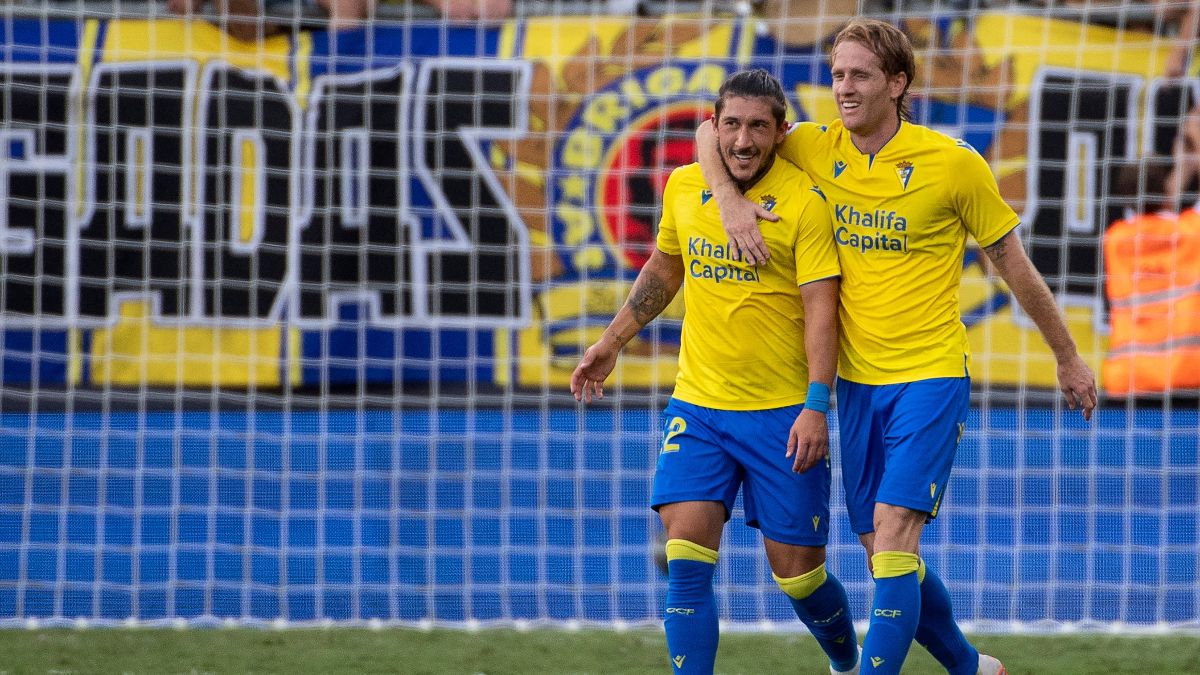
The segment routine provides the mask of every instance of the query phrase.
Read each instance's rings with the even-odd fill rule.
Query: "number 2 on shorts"
[[[674,417],[669,423],[661,451],[662,453],[677,452],[680,448],[679,444],[671,442],[672,438],[682,433],[686,430],[686,421],[680,417]]]

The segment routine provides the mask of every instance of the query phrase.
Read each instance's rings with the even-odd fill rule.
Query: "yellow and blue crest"
[[[908,161],[901,161],[896,164],[896,171],[902,185],[902,189],[907,189],[914,167],[912,163]]]

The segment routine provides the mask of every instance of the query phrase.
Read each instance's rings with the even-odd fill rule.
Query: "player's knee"
[[[694,542],[706,548],[714,549],[718,548],[725,520],[724,505],[719,502],[679,502],[663,505],[659,510],[659,515],[669,538]]]
[[[719,555],[717,550],[685,539],[672,539],[667,540],[665,547],[666,561],[669,566],[672,561],[685,560],[715,565]]]
[[[908,508],[884,504],[876,504],[873,522],[875,531],[871,548],[871,554],[880,550],[897,550],[915,553],[919,542],[921,532],[928,515]]]
[[[825,566],[822,562],[819,566],[804,573],[793,577],[782,577],[773,573],[773,578],[783,592],[790,597],[798,600],[808,597],[826,582],[828,574]]]
[[[766,549],[768,560],[773,574],[777,577],[788,578],[797,577],[815,571],[819,568],[823,568],[826,558],[826,551],[824,546],[803,546],[789,545],[767,540]]]

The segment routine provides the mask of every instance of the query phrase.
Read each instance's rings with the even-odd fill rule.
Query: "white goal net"
[[[671,392],[682,309],[674,306],[628,347],[601,404],[580,408],[565,390],[573,365],[615,313],[654,243],[660,185],[669,169],[693,160],[692,133],[729,73],[764,66],[785,82],[793,119],[835,119],[826,51],[854,2],[516,4],[513,17],[480,23],[444,21],[421,5],[383,5],[330,31],[320,6],[270,4],[250,23],[203,4],[181,17],[158,5],[39,1],[0,7],[0,626],[142,622],[638,625],[657,623],[666,583],[653,562],[659,525],[647,502],[661,431],[659,412]],[[1162,192],[1155,162],[1178,162],[1188,151],[1197,73],[1177,17],[1132,4],[891,3],[860,8],[902,25],[919,49],[913,119],[968,141],[989,159],[1005,197],[1023,217],[1022,239],[1063,306],[1082,354],[1101,376],[1106,405],[1090,425],[1061,405],[1052,355],[974,250],[965,257],[961,304],[973,354],[973,405],[944,507],[925,535],[924,556],[948,583],[960,619],[979,630],[1157,629],[1200,626],[1200,417],[1200,254],[1189,208],[1166,236],[1113,227]],[[795,620],[739,510],[728,528],[717,579],[721,618],[737,628],[791,627]],[[830,567],[846,584],[856,613],[865,618],[872,587],[835,478]]]

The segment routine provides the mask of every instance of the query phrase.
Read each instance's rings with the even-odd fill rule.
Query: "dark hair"
[[[725,101],[729,97],[750,98],[765,98],[770,99],[773,116],[777,124],[783,123],[786,117],[787,103],[782,85],[777,79],[764,69],[756,69],[734,73],[720,87],[715,105],[716,117],[720,117]]]
[[[1176,210],[1166,184],[1175,168],[1172,158],[1167,156],[1155,155],[1138,162],[1121,165],[1117,170],[1116,177],[1111,196],[1116,205],[1131,209],[1140,214],[1150,213],[1161,210]]]
[[[896,101],[898,118],[910,122],[910,111],[907,98],[907,93],[915,77],[915,57],[911,43],[906,34],[894,25],[880,20],[859,18],[853,20],[840,31],[835,38],[831,56],[842,42],[854,42],[868,49],[879,59],[882,71],[890,78],[902,72],[906,77],[905,87]]]

